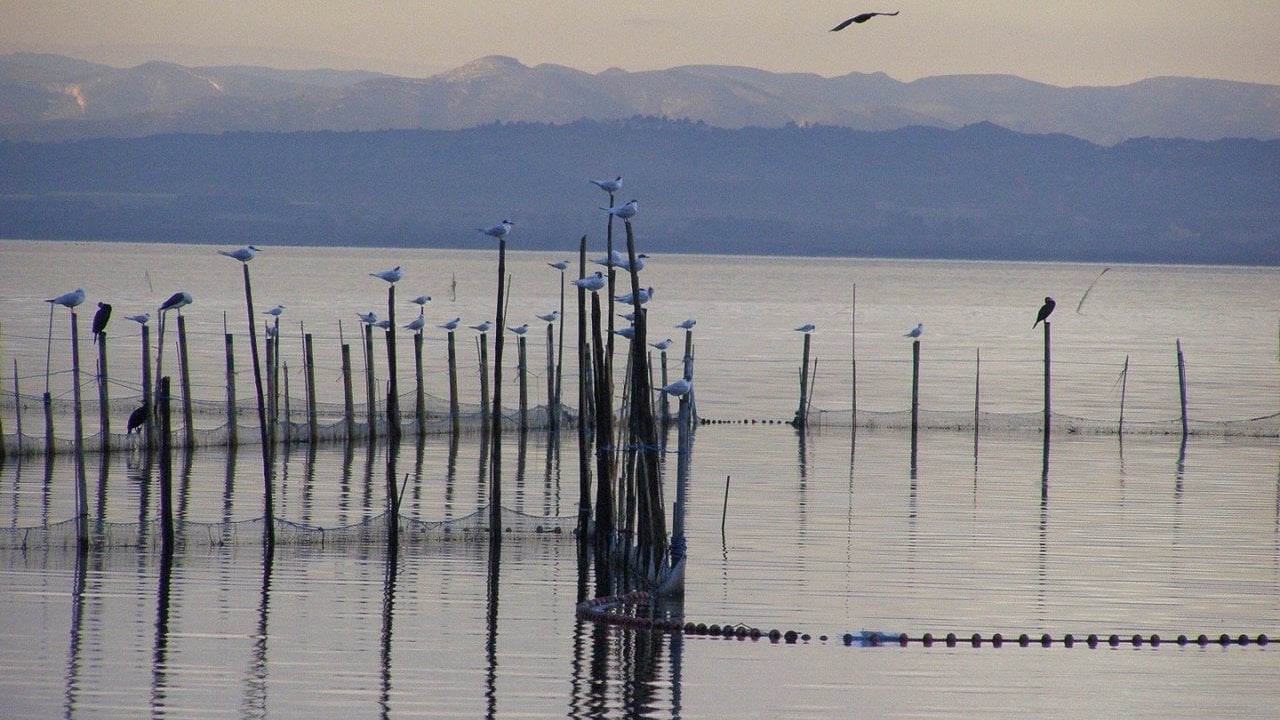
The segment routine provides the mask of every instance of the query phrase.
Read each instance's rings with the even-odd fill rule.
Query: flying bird
[[[403,271],[401,266],[397,266],[389,270],[386,270],[374,273],[369,273],[369,275],[383,280],[393,284],[402,279],[403,275]]]
[[[596,271],[591,275],[576,279],[574,283],[577,287],[594,292],[598,291],[606,286],[607,280],[601,271]]]
[[[419,305],[420,307],[424,307],[427,302],[431,301],[432,298],[428,295],[425,294],[411,299],[409,302]]]
[[[244,247],[238,248],[231,250],[219,250],[218,253],[225,256],[238,260],[244,263],[251,261],[261,250],[253,245],[249,245]]]
[[[618,175],[615,179],[597,180],[593,179],[588,181],[611,194],[616,193],[622,187],[622,177]]]
[[[513,327],[508,327],[509,330],[517,335],[524,336],[527,332],[529,328],[528,323]]]
[[[570,262],[567,260],[559,260],[561,261],[547,263],[547,265],[555,269],[562,271],[567,270],[570,266]]]
[[[625,204],[611,207],[601,207],[600,209],[620,218],[624,220],[628,220],[634,216],[638,210],[638,201],[633,199]]]
[[[923,327],[922,323],[918,323],[913,329],[903,336],[913,338],[918,338],[922,335],[923,331]]]
[[[176,308],[181,316],[181,308],[192,303],[193,299],[191,293],[184,291],[179,291],[170,296],[159,308],[159,312],[163,313]]]
[[[554,310],[549,313],[536,315],[538,318],[546,322],[551,323],[555,322],[559,317],[559,310]]]
[[[660,392],[679,397],[686,395],[692,390],[692,383],[687,379],[681,378],[673,382],[660,388]]]
[[[674,326],[676,328],[689,330],[693,328],[696,324],[696,320],[692,318],[689,318]]]
[[[144,325],[148,323],[151,317],[149,312],[145,313],[126,316],[126,319],[131,320],[141,325]]]
[[[639,303],[642,305],[648,303],[654,294],[654,288],[640,288],[638,295]],[[621,303],[628,304],[633,303],[635,299],[632,293],[628,293],[622,296],[618,296],[614,299]]]
[[[378,322],[377,313],[372,311],[364,314],[356,313],[361,322],[367,325],[375,325]]]
[[[667,338],[659,342],[653,343],[648,343],[653,347],[659,350],[663,350],[664,351],[670,347],[673,342],[671,338]]]
[[[879,16],[895,16],[899,14],[898,10],[893,12],[867,12],[856,15],[840,23],[831,29],[832,32],[840,31],[853,24],[859,24],[864,23],[874,17]]]
[[[420,315],[402,327],[418,333],[420,331],[425,327],[425,315]]]
[[[1033,330],[1041,321],[1047,322],[1048,317],[1054,310],[1056,306],[1056,303],[1052,297],[1045,296],[1044,303],[1039,310],[1034,324],[1033,325]]]
[[[45,300],[47,302],[69,308],[73,308],[84,302],[85,298],[85,293],[83,289],[77,288],[77,289],[60,295],[54,298]]]
[[[808,323],[797,327],[796,326],[795,330],[806,334],[813,333],[816,329],[816,324]]]
[[[498,224],[485,228],[477,228],[477,230],[489,236],[500,239],[505,238],[511,231],[513,223],[505,219]]]
[[[98,308],[93,319],[92,328],[93,340],[96,345],[98,337],[105,329],[109,321],[112,311],[112,306],[107,303],[99,301]]]
[[[444,323],[438,324],[437,327],[451,331],[455,330],[459,326],[460,322],[460,318],[455,318]]]
[[[127,421],[127,435],[132,434],[136,429],[141,433],[140,428],[147,423],[149,415],[148,406],[145,404],[132,411]]]
[[[274,307],[268,310],[263,311],[263,313],[277,318],[284,312],[286,306],[278,304]]]
[[[487,320],[477,325],[468,326],[472,329],[477,331],[481,333],[487,333],[492,327],[492,321]]]

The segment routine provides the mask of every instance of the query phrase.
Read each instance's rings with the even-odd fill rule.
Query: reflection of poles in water
[[[99,454],[99,471],[96,504],[95,525],[95,532],[100,538],[104,528],[107,506],[109,469],[111,457],[110,453],[104,452]]]
[[[385,475],[387,506],[387,539],[388,547],[393,554],[398,546],[399,528],[399,512],[402,492],[401,488],[397,487],[396,466],[400,443],[390,440],[387,444],[385,461],[386,471]]]
[[[249,670],[245,675],[246,681],[245,698],[241,706],[243,715],[254,717],[267,717],[267,668],[269,604],[273,558],[270,548],[264,548],[263,573],[257,624],[251,656]]]
[[[351,497],[351,483],[354,458],[354,443],[348,442],[344,443],[343,452],[342,468],[339,485],[338,506],[337,518],[340,525],[348,525],[348,515]]]
[[[254,314],[250,273],[247,261],[243,262],[242,267],[251,350],[254,374],[263,468],[264,490],[264,541],[268,558],[274,545],[274,507],[273,503],[274,457],[274,448],[270,446],[271,436],[267,420],[261,367],[256,334],[256,322]]]
[[[497,657],[497,645],[499,610],[500,568],[502,543],[490,541],[488,545],[488,556],[486,581],[486,636],[485,647],[487,664],[485,676],[486,718],[496,718],[497,700],[496,679],[498,662]]]
[[[65,695],[64,716],[69,718],[77,716],[78,693],[81,686],[80,679],[81,652],[86,596],[87,566],[88,553],[77,553],[75,561],[75,572],[72,590],[72,604],[70,636],[65,684]]]
[[[162,551],[168,555],[172,554],[174,539],[172,491],[172,462],[171,453],[172,437],[170,397],[170,377],[164,376],[159,379],[158,406],[161,432],[160,439],[160,498],[162,541]]]
[[[152,663],[151,707],[158,709],[168,706],[168,635],[169,625],[171,576],[173,559],[171,550],[161,555],[158,585],[155,631],[155,640]]]
[[[390,545],[387,550],[384,583],[380,653],[381,685],[379,699],[380,717],[384,718],[390,717],[391,669],[392,626],[394,614],[394,605],[398,567],[398,552],[395,545]]]
[[[453,432],[449,434],[449,445],[447,458],[443,506],[444,519],[452,519],[453,509],[453,498],[455,490],[457,475],[457,461],[460,444],[460,433]]]
[[[527,449],[529,433],[527,428],[521,428],[518,435],[517,456],[517,462],[515,478],[515,498],[514,507],[517,512],[524,512],[525,481],[527,458]]]
[[[228,446],[226,450],[223,496],[222,523],[223,540],[226,544],[234,538],[234,533],[232,524],[233,516],[236,466],[238,454],[236,447]]]

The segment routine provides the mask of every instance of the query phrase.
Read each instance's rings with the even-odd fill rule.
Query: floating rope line
[[[951,633],[935,636],[929,632],[914,638],[905,633],[862,630],[830,636],[823,634],[816,638],[820,643],[839,642],[846,646],[877,647],[920,645],[926,647],[941,645],[951,648],[964,646],[1001,648],[1005,645],[1052,647],[1057,644],[1070,649],[1077,646],[1117,648],[1123,645],[1159,647],[1163,644],[1206,647],[1210,645],[1231,646],[1267,645],[1271,642],[1267,634],[1233,636],[1225,632],[1214,637],[1202,633],[1194,637],[1182,634],[1173,639],[1163,639],[1159,634],[1122,636],[1118,634],[1077,636],[1069,633],[1056,639],[1047,633],[1037,637],[1024,633],[1014,637],[996,633],[984,638],[979,632],[964,636]],[[587,600],[578,605],[576,613],[580,619],[622,627],[660,632],[743,640],[767,638],[770,642],[792,644],[813,642],[813,636],[793,630],[783,631],[775,629],[765,631],[742,624],[710,624],[687,622],[675,617],[643,617],[631,611],[653,600],[654,594],[648,591],[635,591],[630,593]]]

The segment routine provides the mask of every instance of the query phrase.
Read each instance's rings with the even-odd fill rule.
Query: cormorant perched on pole
[[[1056,303],[1052,297],[1046,297],[1044,299],[1044,303],[1039,310],[1034,324],[1033,325],[1033,330],[1041,321],[1046,321],[1049,316],[1054,310],[1056,306]]]
[[[130,415],[127,422],[127,430],[126,434],[132,434],[135,430],[139,430],[142,426],[146,424],[149,418],[149,407],[145,404],[135,409]]]
[[[93,319],[92,326],[93,341],[96,345],[99,336],[105,329],[109,321],[112,311],[112,306],[107,303],[99,301],[98,308]]]

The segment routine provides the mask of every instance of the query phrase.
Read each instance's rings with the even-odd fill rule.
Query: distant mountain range
[[[462,130],[190,134],[42,143],[0,142],[0,237],[259,244],[492,248],[492,240],[474,229],[508,218],[516,222],[511,247],[570,253],[587,234],[594,254],[602,248],[606,196],[587,179],[624,176],[620,201],[640,200],[635,226],[642,250],[651,254],[672,252],[1280,265],[1280,140],[1133,139],[1107,147],[1064,135],[1024,135],[984,122],[953,130],[920,126],[874,132],[827,126],[726,129],[699,122],[636,117],[625,121],[489,124]]]
[[[1022,133],[1070,135],[1108,146],[1137,136],[1209,140],[1238,137],[1266,140],[1280,138],[1280,86],[1177,77],[1154,78],[1119,87],[1057,87],[1002,74],[933,77],[902,83],[880,73],[833,77],[720,66],[688,66],[641,73],[612,69],[592,74],[557,65],[526,66],[511,57],[490,56],[423,80],[365,72],[324,70],[290,71],[245,66],[189,67],[155,61],[124,70],[56,55],[21,53],[0,56],[0,139],[54,141],[177,133],[364,131],[400,129],[452,130],[509,122],[565,124],[581,120],[608,121],[644,117],[699,121],[726,129],[824,125],[872,132],[918,126],[954,129],[985,121]]]

